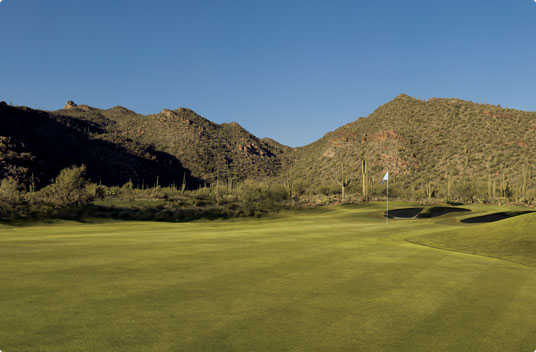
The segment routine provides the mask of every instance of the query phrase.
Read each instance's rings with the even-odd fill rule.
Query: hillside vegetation
[[[157,114],[141,115],[119,106],[108,109],[100,109],[68,102],[63,109],[49,112],[0,104],[0,178],[13,177],[27,188],[41,188],[51,183],[63,168],[86,165],[89,181],[109,186],[121,186],[129,182],[136,188],[171,186],[188,189],[197,189],[206,185],[231,184],[250,179],[260,182],[277,183],[288,192],[288,198],[294,200],[307,198],[308,203],[317,195],[328,197],[336,196],[339,201],[376,199],[385,196],[385,187],[378,184],[387,169],[390,174],[390,195],[401,199],[476,202],[521,202],[532,205],[536,198],[536,185],[532,171],[536,158],[536,113],[454,99],[430,99],[426,101],[401,95],[379,108],[366,118],[360,118],[327,134],[316,142],[300,148],[290,148],[268,138],[258,139],[236,123],[216,124],[188,109],[164,110]]]
[[[235,123],[217,125],[188,109],[164,110],[160,113],[146,116],[137,114],[123,107],[116,107],[105,110],[68,102],[63,109],[51,112],[40,111],[22,107],[13,107],[3,103],[0,107],[0,119],[2,126],[0,133],[0,178],[12,176],[26,183],[34,181],[39,185],[48,184],[64,167],[86,164],[90,180],[110,185],[121,185],[131,180],[135,186],[178,185],[186,181],[188,188],[196,188],[201,184],[213,182],[219,178],[236,180],[277,175],[284,162],[284,155],[292,150],[271,140],[260,140]]]
[[[362,187],[362,161],[366,160],[370,188],[376,186],[387,169],[391,175],[392,194],[414,198],[423,197],[464,198],[469,201],[478,196],[482,198],[534,197],[534,180],[530,168],[536,161],[536,113],[522,111],[455,99],[431,99],[427,101],[415,99],[406,95],[400,95],[390,102],[381,106],[368,117],[359,119],[327,134],[319,140],[302,148],[298,148],[294,170],[295,177],[311,184],[337,183],[341,178],[341,166],[345,166],[343,173],[351,178],[349,184],[358,192]]]

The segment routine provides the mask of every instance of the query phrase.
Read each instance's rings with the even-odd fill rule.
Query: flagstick
[[[386,223],[388,224],[389,223],[389,219],[388,215],[389,209],[388,192],[389,180],[389,176],[387,179],[387,193],[386,191],[387,199],[387,203],[386,207],[387,209]]]

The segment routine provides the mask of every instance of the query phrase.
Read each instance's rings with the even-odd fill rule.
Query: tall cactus
[[[501,183],[500,188],[501,186],[501,197],[504,198],[506,197],[506,190],[507,188],[506,181],[504,173],[502,173]]]
[[[181,186],[181,193],[184,193],[186,189],[187,185],[186,180],[186,173],[183,173],[183,178]]]
[[[451,193],[452,191],[452,175],[448,174],[447,175],[447,201],[451,201],[452,199]]]
[[[527,195],[528,181],[530,177],[530,167],[527,160],[527,162],[523,165],[522,172],[522,184],[521,191],[523,200],[527,200]]]
[[[428,180],[425,184],[425,192],[428,199],[430,201],[433,195],[434,191],[433,185],[431,180],[429,178]]]
[[[345,174],[344,165],[344,163],[341,159],[340,170],[340,178],[338,182],[341,187],[341,201],[345,201],[345,191],[346,187],[350,185],[351,181],[351,179],[349,175]]]
[[[361,166],[362,176],[362,188],[363,200],[367,201],[368,199],[368,173],[367,164],[365,159],[363,159],[362,162]]]
[[[493,185],[492,181],[491,172],[488,172],[488,201],[490,201],[490,203],[493,198]]]

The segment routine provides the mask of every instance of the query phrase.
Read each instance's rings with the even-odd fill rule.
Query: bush
[[[246,216],[258,216],[268,212],[281,209],[289,198],[288,190],[284,186],[276,184],[271,185],[264,183],[257,183],[250,181],[246,181],[239,187],[239,200],[241,209]]]
[[[463,180],[465,181],[455,183],[453,189],[454,197],[458,200],[465,202],[474,202],[477,195],[477,189],[475,184],[470,180]]]
[[[88,191],[92,191],[90,187],[86,187],[88,183],[85,177],[86,168],[82,165],[81,167],[74,167],[63,169],[53,183],[47,186],[40,191],[39,194],[43,200],[58,207],[65,207],[80,206],[88,203],[92,198]]]
[[[20,184],[12,177],[4,178],[0,183],[0,199],[8,203],[16,203],[20,201],[21,197],[21,192],[22,188]]]
[[[321,185],[317,187],[314,191],[314,193],[328,196],[333,195],[340,194],[341,190],[341,187],[336,184],[332,183],[333,184],[325,185]]]

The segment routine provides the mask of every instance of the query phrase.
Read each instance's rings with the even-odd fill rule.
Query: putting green
[[[388,351],[534,351],[536,347],[536,267],[525,261],[526,251],[515,258],[520,263],[456,251],[455,245],[444,250],[405,241],[438,241],[445,233],[486,234],[493,224],[463,224],[455,220],[496,210],[482,207],[471,207],[472,213],[450,213],[436,218],[412,220],[392,220],[386,225],[380,204],[364,207],[341,207],[284,214],[275,218],[183,223],[113,222],[96,224],[62,223],[24,227],[0,227],[0,350],[5,351]],[[514,226],[519,239],[528,231],[536,232],[535,214],[528,214],[498,222],[505,231]],[[474,240],[475,249],[484,242]],[[512,244],[508,252],[521,247]]]

